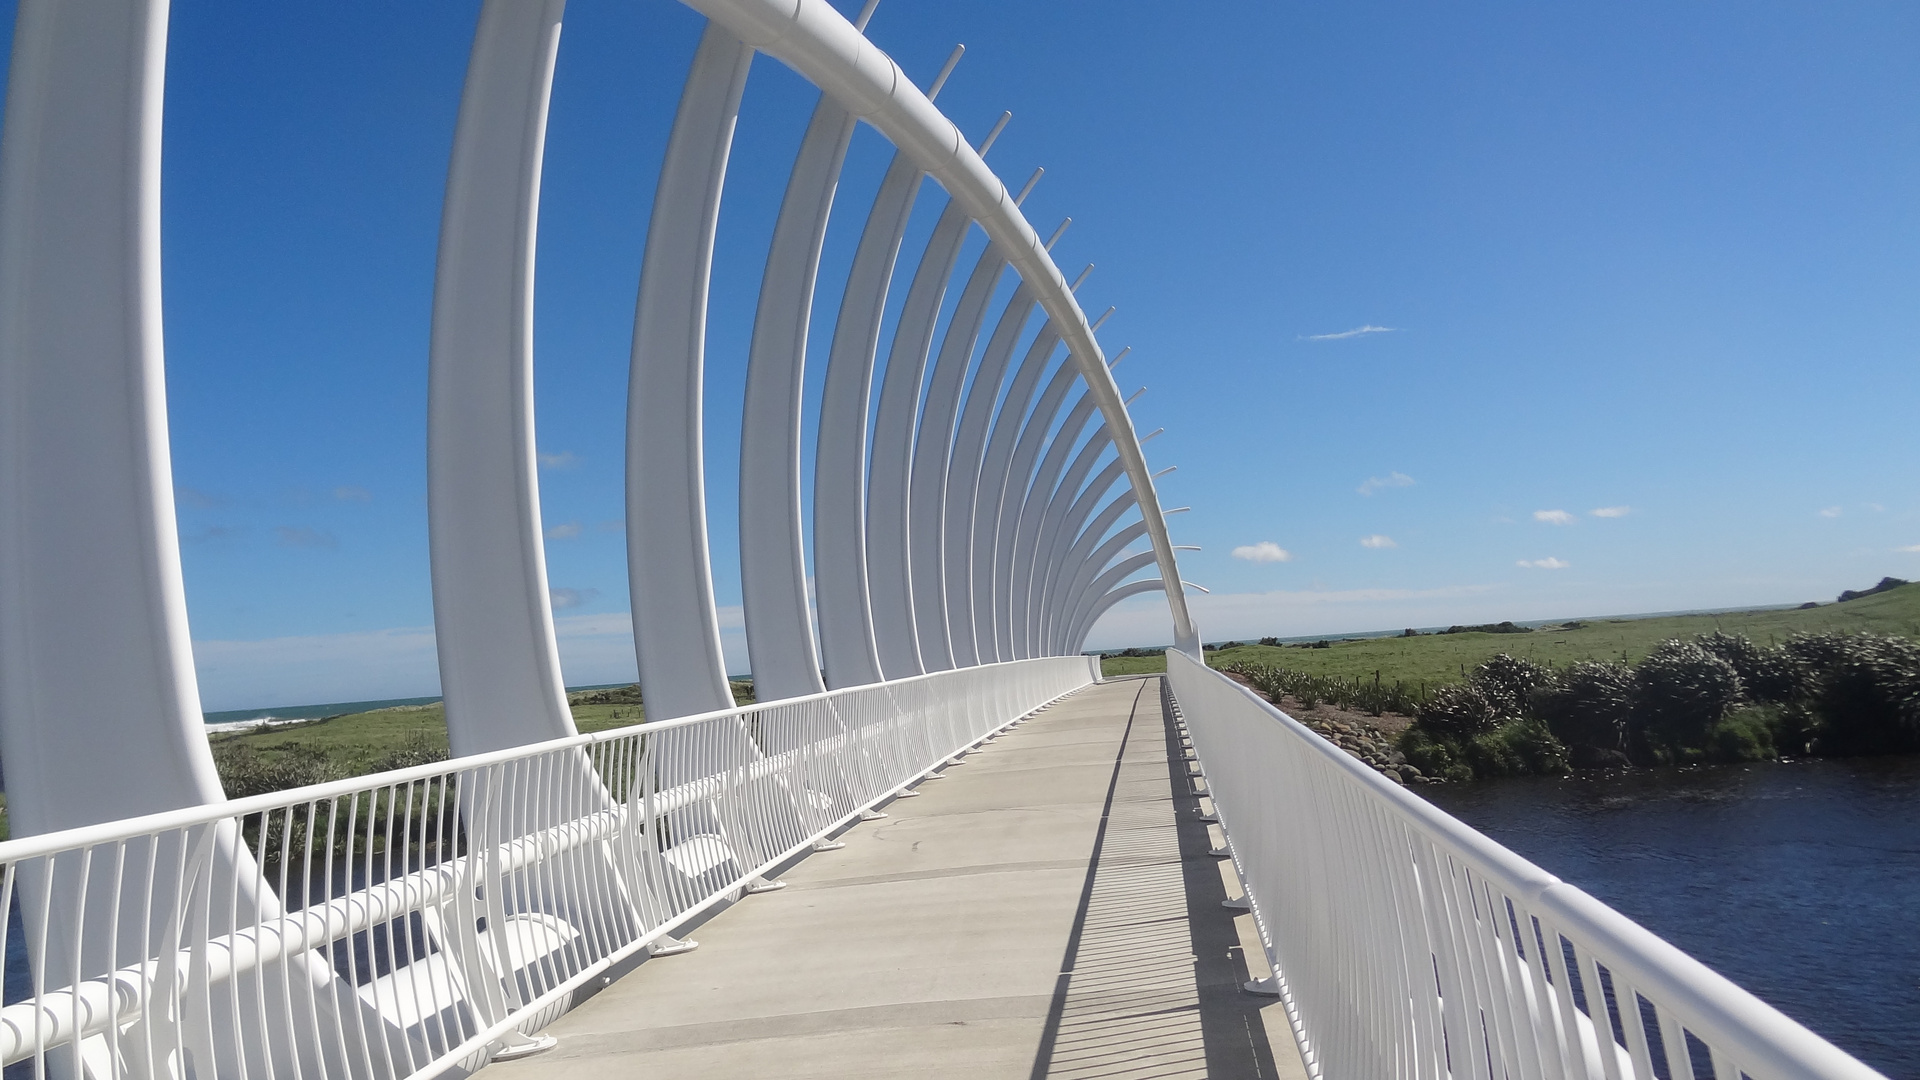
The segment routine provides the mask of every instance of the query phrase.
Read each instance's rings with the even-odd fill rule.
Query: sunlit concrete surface
[[[846,849],[810,855],[782,875],[786,890],[749,897],[693,931],[698,951],[644,962],[547,1029],[559,1044],[543,1054],[486,1068],[487,1080],[622,1076],[729,1077],[1305,1077],[1280,1004],[1241,993],[1240,982],[1267,973],[1246,915],[1236,920],[1219,902],[1239,890],[1215,859],[1165,710],[1160,679],[1119,680],[1080,692],[989,744],[915,797],[890,803],[887,818],[845,832]]]

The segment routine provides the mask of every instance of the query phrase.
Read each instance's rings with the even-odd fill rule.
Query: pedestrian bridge
[[[1205,665],[1163,508],[1109,359],[1069,282],[1021,202],[983,161],[1007,116],[971,140],[932,103],[960,54],[921,87],[864,34],[875,0],[849,20],[823,0],[686,0],[709,19],[676,110],[641,263],[628,390],[626,526],[636,657],[648,723],[578,735],[566,705],[546,579],[532,415],[533,270],[545,123],[564,7],[560,0],[484,0],[449,165],[429,326],[428,504],[435,631],[453,761],[239,800],[225,799],[205,739],[181,577],[167,432],[158,222],[166,0],[21,0],[0,147],[0,735],[14,838],[0,845],[0,1060],[8,1077],[420,1080],[479,1072],[807,1075],[1252,1076],[1705,1080],[1871,1077],[1873,1072],[1644,930],[1395,786]],[[757,704],[734,706],[720,649],[701,431],[712,246],[741,99],[755,54],[776,57],[820,90],[768,246],[743,391],[738,560]],[[862,123],[895,147],[836,299],[822,391],[809,398],[804,371],[826,230],[851,136]],[[1105,682],[1081,645],[1113,603],[1159,590],[1171,621],[1166,677]],[[906,224],[924,188],[944,200],[929,239],[901,261]],[[811,487],[801,483],[808,410],[818,431]],[[964,274],[959,255],[976,229],[986,241]]]

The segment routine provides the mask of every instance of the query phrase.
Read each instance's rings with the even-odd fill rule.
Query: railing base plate
[[[557,1044],[557,1038],[547,1035],[528,1036],[517,1032],[512,1032],[491,1050],[488,1058],[489,1062],[509,1061],[533,1055],[552,1048]]]
[[[1250,980],[1242,984],[1243,991],[1249,994],[1259,996],[1278,997],[1282,995],[1276,978],[1270,978]]]
[[[687,940],[677,939],[670,936],[664,936],[651,943],[648,947],[649,957],[659,957],[675,955],[692,951],[700,946],[696,940]]]

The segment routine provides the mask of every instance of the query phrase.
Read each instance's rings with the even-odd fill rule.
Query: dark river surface
[[[1420,788],[1431,801],[1550,872],[1597,897],[1885,1074],[1898,1080],[1920,1080],[1920,758],[1881,758],[1724,766],[1566,779],[1518,779]]]

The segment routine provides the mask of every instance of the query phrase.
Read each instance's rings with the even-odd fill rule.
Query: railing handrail
[[[947,671],[927,673],[888,681],[841,688],[801,697],[749,703],[731,708],[585,733],[494,751],[203,804],[0,841],[0,865],[140,835],[252,815],[306,802],[318,802],[362,793],[366,791],[537,756],[570,747],[585,747],[632,736],[657,733],[729,717],[743,717],[762,710],[833,700],[882,687],[891,690],[953,674]],[[1011,660],[979,665],[966,672],[1029,663],[1034,660]]]
[[[1390,808],[1408,826],[1510,898],[1551,919],[1555,932],[1602,963],[1617,981],[1624,979],[1660,1009],[1673,1011],[1684,1028],[1717,1052],[1731,1052],[1748,1070],[1760,1065],[1776,1071],[1757,1080],[1783,1077],[1878,1079],[1880,1074],[1667,941],[1578,888],[1563,881],[1370,768],[1239,683],[1184,654],[1169,649],[1170,674],[1184,672],[1228,687],[1260,717],[1276,723],[1316,756]],[[1231,811],[1237,792],[1221,792],[1222,819],[1236,862],[1274,858],[1278,853],[1245,850],[1232,844]],[[1583,989],[1590,1007],[1602,991],[1588,984]],[[1256,917],[1260,898],[1253,895]]]

